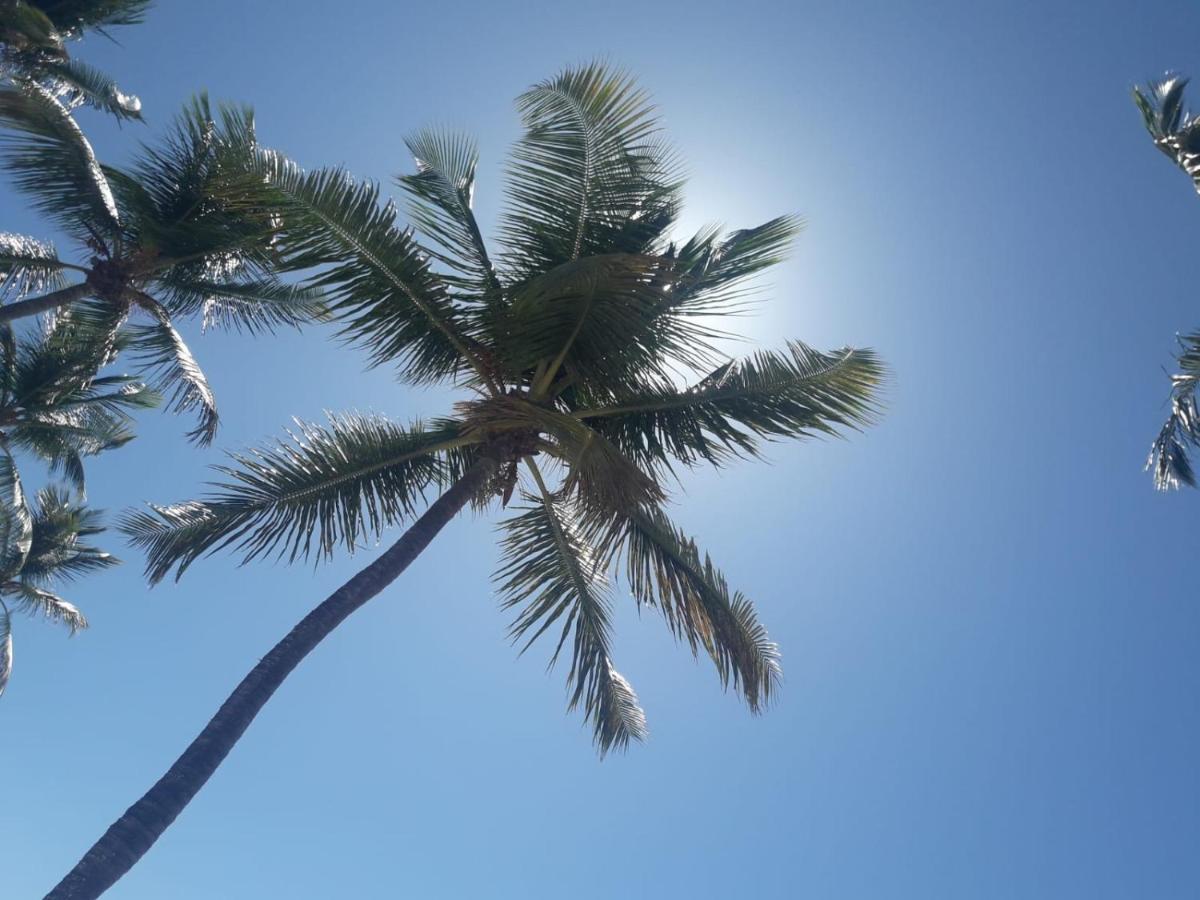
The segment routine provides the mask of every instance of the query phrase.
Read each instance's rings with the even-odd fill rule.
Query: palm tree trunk
[[[341,622],[394,581],[425,548],[440,530],[477,494],[497,469],[497,462],[487,457],[480,459],[463,477],[443,494],[382,556],[362,570],[315,608],[252,669],[167,773],[114,823],[57,886],[46,896],[45,900],[93,900],[107,890],[147,852],[211,776],[286,677]]]
[[[41,296],[15,302],[0,307],[0,325],[16,319],[43,313],[75,302],[93,293],[93,288],[85,282],[67,287]]]

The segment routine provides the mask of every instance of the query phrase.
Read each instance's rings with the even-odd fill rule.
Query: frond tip
[[[752,713],[761,712],[776,692],[782,677],[778,648],[758,618],[753,605],[742,593],[730,591],[725,578],[706,553],[702,556],[695,542],[673,524],[659,508],[615,517],[608,530],[607,544],[615,554],[624,554],[626,571],[633,596],[641,603],[658,607],[675,635],[687,642],[694,654],[702,647],[711,657],[723,685],[741,693]]]

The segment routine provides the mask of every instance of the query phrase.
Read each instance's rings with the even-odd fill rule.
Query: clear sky
[[[756,342],[875,346],[894,370],[882,424],[846,441],[777,446],[771,462],[690,474],[676,514],[756,603],[784,653],[785,691],[759,720],[672,640],[655,613],[622,605],[615,653],[648,710],[650,742],[599,763],[579,718],[564,713],[564,672],[545,673],[545,646],[517,660],[488,580],[497,556],[490,517],[457,521],[395,586],[349,621],[292,676],[202,793],[139,866],[108,894],[115,900],[298,898],[1055,898],[1200,897],[1200,618],[1193,579],[1200,495],[1156,495],[1141,463],[1165,411],[1173,333],[1200,325],[1194,267],[1200,199],[1143,134],[1128,88],[1173,66],[1200,75],[1200,15],[1191,4],[852,2],[425,3],[161,2],[146,25],[79,49],[143,97],[149,129],[86,118],[102,157],[118,160],[198,89],[256,105],[262,138],[307,164],[339,163],[375,179],[408,169],[401,135],[429,122],[468,126],[484,152],[476,201],[485,223],[498,213],[503,159],[518,126],[512,98],[562,66],[603,56],[630,68],[654,94],[692,172],[687,222],[745,226],[794,210],[810,222],[793,260],[775,272],[768,303],[746,326]],[[15,676],[0,705],[0,896],[40,898],[115,817],[161,774],[241,677],[293,623],[376,551],[315,568],[205,560],[180,583],[145,589],[136,552],[124,567],[70,589],[94,627],[72,640],[45,623],[17,620]],[[317,330],[266,340],[194,336],[225,416],[217,447],[238,448],[278,434],[291,417],[355,408],[406,418],[446,410],[451,394],[409,390]],[[150,413],[135,443],[90,465],[91,499],[103,507],[193,497],[221,452],[187,446],[184,421]],[[0,230],[49,233],[0,187]]]

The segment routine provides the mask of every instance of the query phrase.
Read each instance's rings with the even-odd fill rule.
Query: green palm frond
[[[21,0],[41,11],[54,25],[55,29],[65,37],[77,37],[85,31],[120,26],[128,26],[142,23],[154,0]]]
[[[261,264],[274,234],[268,217],[252,215],[223,200],[232,183],[241,183],[257,152],[254,116],[250,107],[222,104],[214,110],[206,94],[200,93],[187,102],[164,135],[152,144],[144,144],[128,172],[114,172],[113,181],[116,197],[125,214],[127,241],[142,243],[144,252],[167,264],[187,260],[192,274],[233,274],[229,269],[251,263]]]
[[[328,557],[339,545],[352,552],[360,541],[377,537],[383,529],[412,516],[427,487],[442,477],[442,454],[467,443],[453,423],[444,422],[431,431],[419,423],[407,428],[378,417],[347,415],[332,417],[327,427],[300,422],[290,440],[259,450],[233,455],[233,465],[217,467],[225,479],[206,500],[132,513],[124,517],[120,528],[148,553],[148,577],[157,582],[177,566],[177,578],[198,557],[229,545],[244,555],[244,561],[275,553],[292,560],[307,556]]]
[[[124,345],[124,337],[118,334],[107,347],[82,320],[77,309],[57,317],[41,334],[25,332],[19,342],[11,339],[11,328],[0,329],[5,339],[0,344],[0,418],[7,439],[13,447],[23,449],[48,462],[52,472],[61,474],[83,491],[83,458],[123,444],[132,439],[131,412],[156,406],[161,398],[134,377],[120,374],[96,375]]]
[[[31,3],[26,0],[10,0],[0,6],[0,44],[11,53],[26,55],[43,55],[58,54],[62,52],[64,36],[39,4]]]
[[[86,628],[88,624],[86,619],[76,606],[53,592],[22,581],[18,581],[0,585],[0,590],[16,610],[32,615],[40,614],[46,619],[66,626],[72,635],[79,630]]]
[[[285,265],[295,269],[322,268],[310,283],[329,292],[331,310],[343,323],[342,334],[370,349],[372,364],[396,363],[402,376],[413,382],[427,382],[454,376],[468,362],[480,373],[484,368],[442,281],[431,271],[428,258],[409,233],[396,224],[393,204],[380,204],[377,184],[355,181],[340,169],[322,169],[307,173],[277,153],[261,152],[253,173],[258,183],[268,185],[271,191],[260,191],[261,201],[250,193],[243,203],[263,203],[264,211],[282,216],[282,227],[275,247]]]
[[[1200,411],[1197,407],[1196,393],[1200,385],[1200,331],[1178,337],[1181,349],[1177,357],[1178,372],[1171,376],[1172,386],[1170,400],[1171,412],[1152,445],[1146,466],[1153,474],[1155,486],[1160,490],[1177,489],[1184,485],[1196,487],[1197,481],[1190,457],[1193,450],[1200,446]]]
[[[46,89],[35,83],[25,83],[20,88],[0,87],[0,123],[9,126],[0,132],[0,163],[12,174],[16,186],[30,197],[36,207],[71,235],[85,241],[97,234],[108,233],[118,226],[119,217],[111,187],[88,141],[65,106]]]
[[[143,293],[138,300],[139,307],[148,312],[154,321],[150,324],[129,325],[128,331],[131,349],[154,387],[166,397],[169,408],[176,412],[196,412],[199,421],[196,428],[188,433],[189,438],[201,446],[208,445],[214,438],[219,422],[216,400],[204,373],[180,334],[173,325],[165,308]]]
[[[840,427],[857,428],[872,421],[884,372],[873,351],[848,349],[825,354],[791,341],[786,352],[761,352],[718,368],[691,389],[653,388],[620,399],[614,406],[577,410],[574,414],[643,466],[656,466],[671,456],[689,465],[702,460],[720,465],[732,456],[757,456],[763,439],[803,438],[815,434],[835,435]]]
[[[714,365],[715,353],[706,339],[712,334],[684,317],[665,315],[673,302],[670,291],[673,278],[673,261],[653,255],[608,254],[569,261],[512,289],[509,306],[498,317],[495,338],[507,369],[517,378],[525,371],[535,371],[532,393],[545,396],[561,371],[565,374],[556,391],[569,384],[579,389],[611,391],[648,380],[667,384],[675,371]]]
[[[72,634],[88,626],[86,619],[76,606],[48,588],[58,582],[66,581],[116,565],[118,560],[88,543],[86,539],[103,531],[98,513],[86,507],[64,490],[51,485],[39,491],[32,511],[27,506],[10,456],[0,453],[0,553],[4,557],[0,567],[0,695],[4,691],[12,671],[12,615],[13,610],[41,616],[66,626]]]
[[[1200,120],[1189,112],[1184,105],[1184,93],[1190,80],[1172,73],[1160,80],[1149,84],[1143,89],[1134,87],[1133,94],[1135,103],[1142,115],[1145,126],[1157,147],[1191,178],[1198,191],[1200,191]]]
[[[674,156],[658,137],[658,124],[646,95],[629,76],[597,63],[582,68],[566,70],[524,93],[517,101],[526,130],[513,151],[507,187],[508,207],[502,226],[506,262],[518,281],[576,258],[614,252],[643,253],[651,251],[676,216],[681,182]]]
[[[158,279],[158,287],[167,293],[162,302],[175,315],[200,314],[204,328],[214,327],[253,334],[271,333],[278,327],[298,328],[307,323],[319,321],[329,316],[323,291],[311,286],[290,284],[271,277],[233,281],[221,281],[172,275]]]
[[[11,677],[13,665],[13,646],[11,622],[11,613],[7,607],[0,598],[0,696],[2,696]]]
[[[736,231],[722,239],[716,229],[705,229],[677,249],[673,248],[667,254],[677,261],[678,278],[673,293],[674,307],[688,312],[709,314],[736,311],[734,304],[747,294],[746,281],[786,259],[792,245],[803,226],[802,220],[794,216],[781,216],[756,227]]]
[[[141,101],[136,95],[125,93],[110,76],[90,65],[74,58],[45,60],[36,68],[39,79],[49,82],[68,107],[87,105],[111,114],[119,119],[141,120]]]
[[[0,452],[0,580],[16,577],[28,556],[32,538],[32,518],[25,496],[19,473],[11,455],[5,447]]]
[[[474,299],[497,298],[501,288],[473,212],[473,203],[478,153],[474,140],[465,135],[445,130],[426,129],[404,139],[418,169],[415,174],[397,176],[397,182],[410,196],[410,215],[418,230],[436,245],[429,252],[454,273],[446,279]]]
[[[86,539],[104,532],[100,512],[89,508],[62,488],[52,485],[38,491],[32,515],[30,548],[20,573],[20,580],[27,585],[38,587],[75,579],[120,564],[117,558],[88,543]]]
[[[614,668],[611,661],[611,599],[595,550],[590,548],[572,516],[569,504],[554,500],[534,468],[540,492],[526,497],[528,504],[520,514],[502,523],[505,536],[502,542],[503,561],[496,575],[506,608],[523,607],[510,630],[514,639],[523,642],[523,651],[557,622],[560,628],[552,666],[571,637],[571,668],[568,676],[570,709],[581,707],[593,728],[593,738],[600,753],[624,749],[631,740],[642,740],[646,733],[645,717],[631,686]]]
[[[0,303],[18,300],[32,294],[57,290],[65,286],[64,272],[68,267],[58,256],[53,245],[34,238],[12,233],[0,233]]]
[[[725,579],[706,553],[703,558],[693,539],[676,527],[658,507],[605,517],[600,530],[607,553],[623,556],[630,587],[638,602],[659,607],[674,634],[687,642],[694,654],[702,647],[712,658],[723,684],[741,692],[752,712],[760,712],[778,687],[781,676],[778,648],[758,619],[752,604],[740,593],[731,593]]]

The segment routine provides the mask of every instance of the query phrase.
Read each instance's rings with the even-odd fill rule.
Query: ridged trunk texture
[[[50,311],[85,298],[94,293],[94,289],[86,283],[70,286],[43,296],[14,302],[0,307],[0,324]]]
[[[285,678],[341,622],[394,581],[412,563],[438,533],[481,489],[496,470],[496,462],[484,457],[440,497],[386,552],[348,581],[313,610],[250,671],[194,741],[173,764],[164,776],[114,823],[44,900],[93,900],[105,892],[149,850],[212,775]]]

